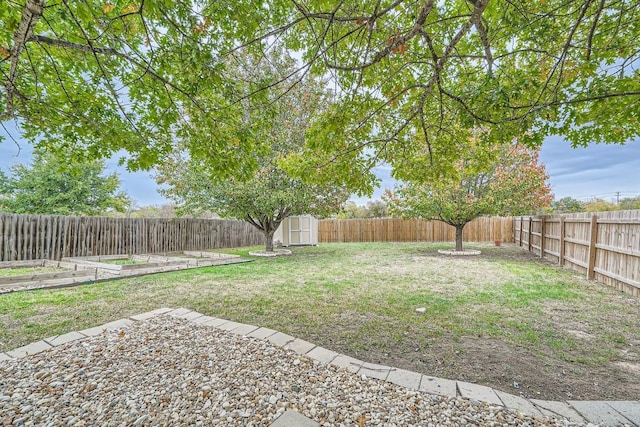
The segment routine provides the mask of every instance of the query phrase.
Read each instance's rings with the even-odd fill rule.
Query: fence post
[[[564,216],[560,216],[560,237],[559,256],[559,260],[558,262],[560,266],[564,266],[564,262],[565,240],[565,225]]]
[[[524,219],[521,215],[519,222],[520,227],[519,232],[519,246],[522,247],[522,245],[523,229]]]
[[[532,228],[533,218],[531,217],[529,217],[528,234],[528,251],[531,252],[532,250]]]
[[[595,266],[596,252],[597,230],[598,227],[597,222],[597,216],[593,215],[591,219],[590,236],[588,264],[587,275],[587,280],[592,280],[595,275],[594,268]]]
[[[543,216],[540,221],[540,231],[541,235],[540,236],[540,257],[544,259],[545,247],[545,217]]]

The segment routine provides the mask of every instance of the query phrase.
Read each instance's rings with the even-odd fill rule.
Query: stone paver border
[[[537,416],[543,415],[576,422],[615,426],[625,425],[635,427],[640,427],[640,401],[548,401],[533,399],[528,399],[476,384],[433,377],[393,367],[368,363],[318,346],[314,344],[268,328],[244,324],[201,314],[186,308],[159,308],[159,309],[117,320],[95,327],[47,338],[0,354],[0,361],[7,361],[32,355],[64,344],[100,334],[107,330],[118,330],[126,328],[135,322],[139,322],[161,315],[168,315],[188,320],[196,324],[209,326],[236,334],[269,341],[273,344],[321,362],[350,370],[352,372],[390,382],[411,389],[448,397],[458,397],[500,405],[523,414]],[[292,425],[286,422],[295,422],[297,414],[289,414],[279,422],[272,425]],[[310,426],[315,424],[309,419]]]
[[[264,257],[288,256],[292,254],[292,251],[287,249],[275,249],[272,251],[268,252],[264,250],[255,251],[251,251],[250,250],[249,255],[253,256]]]
[[[439,249],[437,252],[440,254],[444,255],[455,256],[476,256],[481,254],[481,250],[468,250],[470,249],[460,251],[454,250],[443,249]]]

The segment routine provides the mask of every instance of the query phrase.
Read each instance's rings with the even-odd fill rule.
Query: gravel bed
[[[0,426],[93,426],[201,425],[232,426],[269,426],[284,410],[293,409],[325,426],[573,426],[578,424],[562,421],[521,416],[498,406],[456,398],[444,398],[406,389],[386,382],[364,377],[343,369],[321,363],[257,339],[244,337],[168,316],[161,316],[137,323],[121,331],[112,331],[21,359],[0,362]]]

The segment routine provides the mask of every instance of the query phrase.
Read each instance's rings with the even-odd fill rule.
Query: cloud
[[[630,194],[640,194],[640,140],[636,140],[624,145],[591,144],[586,147],[573,148],[560,137],[548,137],[543,144],[540,157],[550,175],[550,181],[556,198],[570,196],[576,198],[585,198],[618,192],[622,192]]]

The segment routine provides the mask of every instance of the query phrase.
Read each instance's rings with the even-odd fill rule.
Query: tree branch
[[[113,84],[96,51],[93,45],[93,43],[73,12],[68,5],[67,0],[63,0],[68,12],[80,30],[87,43],[90,52],[94,58],[104,81],[113,99],[124,118],[134,130],[136,134],[141,135],[140,131],[137,126],[133,121],[130,114],[125,109],[120,101],[120,97],[113,86]]]
[[[481,40],[484,49],[488,67],[488,72],[491,77],[493,74],[493,63],[494,61],[492,52],[488,37],[488,32],[482,22],[481,16],[477,16],[474,20],[474,24],[477,30]]]
[[[412,28],[404,36],[388,39],[392,41],[389,43],[381,50],[376,53],[370,61],[354,66],[344,66],[336,64],[331,64],[327,63],[328,67],[343,71],[360,71],[370,67],[389,55],[393,52],[400,46],[404,45],[418,34],[419,34],[435,4],[435,0],[428,0],[421,8]]]
[[[593,39],[597,25],[605,4],[605,0],[600,0],[596,14],[589,32],[587,43],[587,50],[586,61],[590,60],[591,55],[592,51],[592,47]]]
[[[0,116],[0,120],[4,120],[13,117],[14,113],[14,96],[17,91],[16,82],[19,58],[34,30],[35,26],[42,15],[45,4],[45,0],[27,0],[24,8],[19,26],[14,35],[14,44],[9,54],[11,62],[10,69],[5,89],[7,94],[6,107],[6,111]]]

